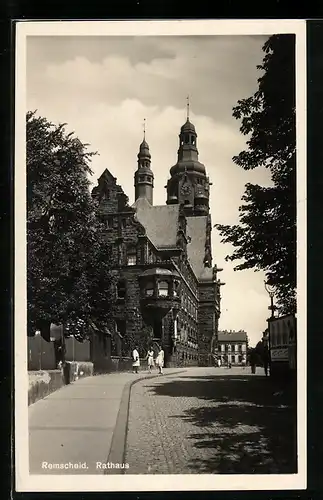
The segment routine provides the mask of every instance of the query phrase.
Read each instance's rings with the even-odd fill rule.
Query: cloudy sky
[[[255,68],[263,59],[262,46],[268,36],[211,36],[117,37],[40,36],[27,39],[27,107],[55,123],[67,123],[68,131],[73,131],[82,141],[90,144],[90,149],[99,152],[92,165],[94,186],[103,169],[108,168],[118,179],[132,203],[134,199],[133,175],[137,166],[136,157],[143,134],[143,121],[146,117],[146,137],[152,156],[152,166],[155,176],[154,204],[164,204],[166,199],[166,185],[170,167],[176,163],[180,127],[186,121],[186,96],[190,94],[190,117],[197,129],[199,158],[205,165],[211,181],[211,205],[212,223],[232,224],[238,221],[238,211],[245,184],[251,182],[269,185],[268,173],[262,170],[247,172],[232,163],[232,157],[244,149],[246,138],[239,133],[239,122],[232,117],[232,108],[238,100],[251,95],[257,88],[257,79],[261,73]],[[268,298],[263,285],[264,277],[262,273],[247,271],[234,272],[233,264],[224,260],[231,249],[230,245],[222,245],[217,231],[213,229],[213,262],[224,269],[220,276],[226,284],[222,289],[222,311],[219,329],[245,329],[253,346],[257,342],[266,326]]]

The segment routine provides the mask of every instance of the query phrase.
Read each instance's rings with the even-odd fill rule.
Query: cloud
[[[90,149],[99,151],[100,155],[93,158],[93,184],[106,167],[114,174],[132,202],[134,194],[133,178],[137,163],[137,154],[143,134],[142,124],[145,117],[147,125],[147,140],[150,147],[155,178],[154,204],[164,204],[166,197],[165,189],[170,167],[176,163],[180,128],[186,118],[186,94],[191,93],[191,118],[197,129],[200,161],[205,164],[211,183],[211,210],[213,223],[237,223],[244,186],[247,182],[269,183],[268,173],[262,170],[245,171],[233,164],[232,157],[245,148],[245,138],[240,134],[238,122],[232,118],[232,108],[239,99],[250,95],[256,90],[258,73],[255,66],[262,60],[261,46],[264,40],[253,37],[162,37],[110,40],[104,39],[88,40],[55,39],[31,40],[28,49],[27,80],[28,109],[37,109],[39,114],[56,123],[67,122],[69,127],[83,142],[90,143]],[[246,329],[253,344],[257,341],[265,327],[268,300],[263,287],[263,274],[251,271],[233,272],[233,264],[224,261],[226,254],[230,252],[230,246],[221,244],[219,235],[214,228],[212,237],[214,262],[225,269],[220,276],[226,283],[222,291],[223,298],[220,328]]]

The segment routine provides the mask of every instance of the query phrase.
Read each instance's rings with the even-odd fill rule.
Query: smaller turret
[[[153,189],[154,175],[151,169],[151,156],[148,144],[145,139],[145,134],[146,132],[144,123],[144,135],[143,140],[139,147],[138,160],[138,167],[134,175],[135,197],[135,201],[139,198],[146,198],[151,205],[153,205]]]

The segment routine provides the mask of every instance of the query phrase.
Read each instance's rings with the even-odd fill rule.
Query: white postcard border
[[[15,348],[15,449],[16,491],[22,492],[97,491],[157,491],[271,490],[306,489],[307,450],[306,435],[306,242],[306,25],[304,20],[273,20],[218,20],[108,21],[18,21],[16,27],[15,138],[15,274],[14,344]],[[270,35],[276,33],[295,33],[296,37],[297,161],[297,234],[298,344],[297,354],[298,370],[298,474],[260,475],[210,474],[158,475],[157,481],[155,476],[143,475],[29,475],[28,422],[28,403],[27,344],[26,327],[27,323],[26,290],[26,125],[26,41],[28,36],[99,36],[240,35]]]

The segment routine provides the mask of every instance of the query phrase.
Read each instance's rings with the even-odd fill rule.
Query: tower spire
[[[190,107],[189,94],[186,99],[187,101],[187,106],[186,104],[187,110],[187,121],[189,121],[189,115]]]
[[[144,118],[143,127],[143,140],[145,140],[146,128],[146,118]]]

